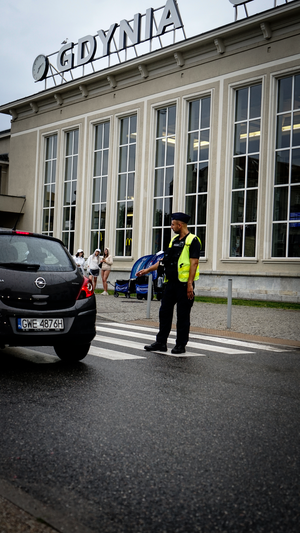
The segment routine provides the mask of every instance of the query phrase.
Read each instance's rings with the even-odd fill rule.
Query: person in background
[[[84,264],[85,266],[84,252],[82,249],[78,249],[76,254],[74,257],[75,262],[78,267],[80,268],[84,276]]]
[[[101,268],[101,273],[103,288],[104,290],[102,294],[104,295],[108,295],[107,291],[108,287],[107,280],[110,273],[111,267],[113,263],[113,260],[108,248],[106,248],[105,247],[103,256],[101,260],[102,267]]]
[[[101,251],[98,247],[94,252],[94,253],[90,255],[87,261],[87,265],[89,269],[89,278],[92,282],[93,288],[95,291],[97,284],[97,279],[99,275],[100,269],[99,265],[100,263],[100,255]]]
[[[144,347],[145,351],[167,351],[167,341],[172,325],[173,312],[175,304],[177,304],[177,327],[176,344],[170,353],[177,354],[185,353],[185,347],[189,339],[190,319],[190,314],[194,301],[194,281],[199,278],[199,259],[201,247],[200,239],[197,236],[190,233],[187,227],[190,216],[184,213],[179,212],[171,214],[171,228],[176,235],[171,240],[168,248],[164,255],[163,261],[165,270],[165,285],[159,313],[159,331],[156,337],[156,342]],[[150,267],[137,272],[137,276],[144,275],[152,271],[157,270],[160,262],[158,262]]]

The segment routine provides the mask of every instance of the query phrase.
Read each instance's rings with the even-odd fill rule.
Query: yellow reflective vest
[[[195,237],[199,239],[200,245],[201,243],[200,239],[196,235],[189,233],[186,238],[184,247],[180,256],[178,260],[178,277],[179,281],[183,282],[187,282],[189,277],[190,265],[190,259],[189,250],[191,243]],[[195,282],[199,277],[199,265],[198,263],[194,279]],[[169,248],[171,248],[174,240],[177,236],[176,234],[171,240],[169,244]]]

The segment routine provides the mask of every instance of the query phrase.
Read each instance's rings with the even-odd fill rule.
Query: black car
[[[0,229],[0,347],[11,346],[53,346],[57,355],[64,361],[79,361],[87,355],[91,342],[95,335],[96,303],[92,285],[77,267],[72,257],[61,241],[55,238],[33,233]]]

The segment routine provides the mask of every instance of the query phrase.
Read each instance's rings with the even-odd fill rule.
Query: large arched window
[[[236,90],[234,134],[233,169],[232,180],[231,213],[230,257],[256,257],[257,229],[257,211],[260,156],[261,124],[261,99],[262,87],[260,83],[252,86]]]
[[[272,244],[272,257],[300,257],[300,74],[283,78],[278,81],[277,114],[274,187],[273,221]]]
[[[173,189],[175,156],[175,137],[176,115],[176,106],[174,105],[157,110],[156,137],[155,164],[154,189],[153,213],[152,248],[153,254],[166,248],[169,244],[171,233],[170,229],[173,198]]]

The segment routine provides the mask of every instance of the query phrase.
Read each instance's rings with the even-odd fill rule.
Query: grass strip
[[[246,306],[251,307],[276,308],[279,309],[296,310],[300,311],[300,304],[296,303],[288,302],[277,302],[260,300],[256,300],[238,299],[232,298],[232,305]],[[208,303],[217,304],[227,304],[227,298],[209,297],[196,296],[195,299],[196,302]]]

